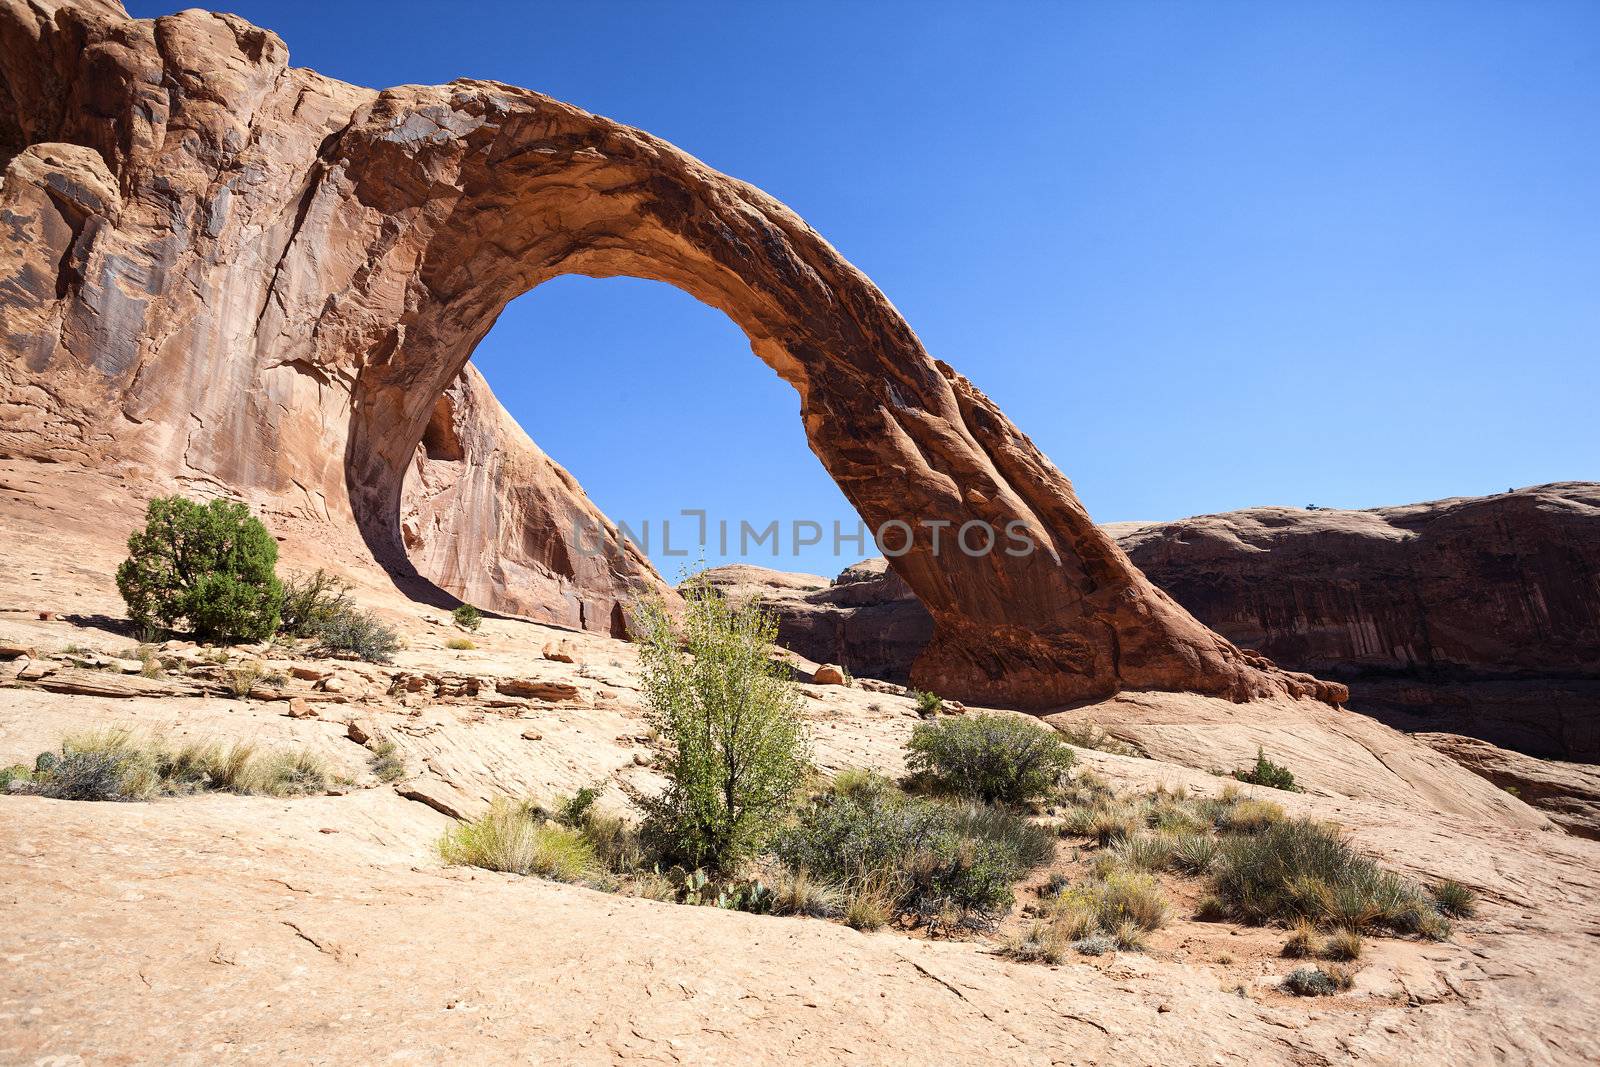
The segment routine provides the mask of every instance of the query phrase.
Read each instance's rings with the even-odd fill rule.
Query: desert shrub
[[[681,632],[660,600],[644,600],[635,611],[634,628],[640,647],[641,680],[651,722],[669,749],[659,765],[669,784],[660,796],[645,800],[646,830],[662,852],[687,866],[728,869],[761,848],[777,828],[809,770],[809,740],[798,693],[788,679],[789,669],[768,654],[777,634],[776,618],[753,602],[729,603],[700,578],[683,586],[685,604]]]
[[[262,676],[262,665],[258,662],[250,661],[224,671],[224,682],[230,692],[237,698],[243,699],[248,696]]]
[[[1341,968],[1301,967],[1294,971],[1284,979],[1282,984],[1284,989],[1298,996],[1309,997],[1332,995],[1350,988],[1353,984],[1353,978]]]
[[[1233,771],[1232,776],[1239,781],[1289,791],[1301,792],[1295,781],[1293,774],[1287,767],[1273,762],[1264,756],[1264,750],[1259,747],[1256,763],[1252,768]]]
[[[473,650],[477,647],[473,641],[463,638],[453,638],[446,641],[446,649],[461,651],[468,650]]]
[[[407,771],[403,756],[395,742],[391,740],[385,739],[368,743],[370,769],[382,782],[393,782],[406,777]]]
[[[1001,954],[1009,958],[1025,962],[1061,963],[1072,943],[1064,936],[1058,926],[1047,921],[1035,920],[1016,935],[1006,940],[1001,947]]]
[[[1353,961],[1361,956],[1363,948],[1362,938],[1354,931],[1341,929],[1332,934],[1324,946],[1322,955],[1325,959],[1337,961]]]
[[[1284,810],[1273,802],[1248,798],[1243,798],[1226,806],[1216,815],[1215,824],[1219,831],[1229,834],[1249,834],[1258,833],[1283,822],[1285,818]]]
[[[399,646],[399,637],[396,630],[381,621],[375,613],[347,605],[321,624],[315,635],[322,649],[328,652],[354,655],[367,662],[388,663]]]
[[[12,782],[27,783],[31,780],[31,771],[26,765],[18,763],[0,770],[0,795],[9,792]]]
[[[773,891],[774,895],[773,910],[775,914],[830,918],[840,917],[843,912],[845,895],[837,884],[819,879],[803,868],[781,868],[774,877]]]
[[[1382,926],[1404,933],[1427,933],[1437,927],[1426,920],[1437,914],[1418,886],[1394,874],[1384,871],[1349,847],[1335,828],[1311,820],[1300,819],[1276,823],[1256,834],[1232,836],[1222,841],[1212,874],[1213,890],[1229,916],[1249,923],[1290,922],[1300,919],[1359,931]]]
[[[1209,870],[1216,857],[1219,845],[1216,840],[1207,834],[1200,833],[1178,834],[1173,840],[1170,864],[1172,869],[1188,874],[1201,874]]]
[[[327,788],[331,776],[324,760],[314,752],[305,749],[271,751],[260,756],[246,767],[241,791],[282,797],[322,792]]]
[[[1172,863],[1174,852],[1174,843],[1171,837],[1142,833],[1120,839],[1103,854],[1105,861],[1111,865],[1152,872],[1167,869]]]
[[[1117,936],[1120,924],[1130,923],[1141,931],[1153,931],[1165,925],[1169,911],[1167,902],[1154,878],[1146,872],[1127,870],[1113,870],[1101,877],[1093,878],[1069,889],[1057,898],[1054,909],[1063,919],[1068,930],[1078,938],[1089,936],[1096,932]]]
[[[482,817],[453,826],[438,843],[438,851],[447,863],[523,875],[536,875],[558,881],[576,882],[588,875],[595,865],[594,853],[580,831],[538,820],[526,806],[499,801]]]
[[[280,631],[294,637],[313,637],[318,635],[326,624],[338,615],[355,608],[348,595],[352,587],[350,583],[320,568],[310,574],[295,572],[284,580],[279,625]]]
[[[1053,731],[1035,721],[1018,716],[974,715],[939,720],[915,725],[909,743],[908,766],[958,794],[993,803],[1021,803],[1042,798],[1055,789],[1075,760],[1072,748]]]
[[[1444,880],[1431,887],[1430,891],[1439,912],[1452,917],[1471,918],[1477,911],[1477,894],[1464,884],[1453,880]]]
[[[155,755],[150,746],[126,730],[114,729],[70,736],[63,740],[59,754],[49,761],[39,759],[29,791],[37,795],[65,800],[112,801],[144,800],[155,794],[160,781]],[[38,773],[41,764],[47,769]]]
[[[153,499],[147,506],[145,527],[129,536],[129,556],[117,569],[116,582],[135,627],[149,628],[158,623],[168,629],[183,621],[200,638],[259,640],[270,636],[277,627],[283,587],[274,574],[278,546],[264,525],[242,503],[214,500],[202,505],[178,496]]]
[[[924,718],[933,718],[943,712],[943,699],[933,692],[912,690],[912,694],[918,714]]]
[[[474,605],[463,603],[454,609],[451,616],[456,626],[466,630],[476,631],[480,628],[482,619],[481,612]]]
[[[1138,809],[1126,804],[1114,804],[1089,810],[1088,833],[1102,846],[1108,846],[1136,835],[1146,823]]]
[[[846,924],[855,930],[868,931],[880,929],[895,917],[898,892],[896,881],[892,877],[880,874],[863,879],[853,884],[846,890],[843,919]]]
[[[1324,952],[1325,944],[1323,937],[1316,925],[1308,920],[1302,919],[1295,924],[1294,932],[1285,944],[1281,954],[1289,958],[1316,958]]]
[[[1093,957],[1101,956],[1111,952],[1118,947],[1117,942],[1111,938],[1104,935],[1096,934],[1072,942],[1071,947],[1077,954]]]
[[[1079,748],[1085,748],[1124,756],[1137,757],[1143,755],[1138,749],[1112,736],[1092,721],[1078,724],[1057,725],[1055,728],[1065,742]]]
[[[1013,902],[1012,883],[1048,859],[1054,850],[1050,833],[1007,811],[969,803],[887,792],[858,791],[847,795],[829,794],[816,798],[778,838],[774,847],[779,860],[792,869],[803,869],[843,886],[852,897],[865,886],[878,896],[887,895],[892,914],[907,914],[916,921],[977,927],[988,924]]]

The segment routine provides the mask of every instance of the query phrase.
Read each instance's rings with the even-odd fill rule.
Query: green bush
[[[153,499],[147,506],[145,527],[128,538],[129,558],[118,567],[116,581],[133,623],[139,628],[172,627],[183,620],[200,639],[259,640],[272,636],[278,624],[283,588],[274,573],[278,546],[264,525],[241,503],[217,500],[202,505],[178,496]]]
[[[1042,798],[1054,790],[1076,759],[1071,748],[1055,731],[1027,718],[995,715],[974,715],[921,723],[914,727],[909,743],[908,766],[958,794],[988,802],[1019,803]]]
[[[934,718],[943,711],[943,699],[931,691],[921,691],[913,690],[912,694],[919,715],[924,718]]]
[[[1287,767],[1273,762],[1265,757],[1264,750],[1259,747],[1256,764],[1251,769],[1234,771],[1232,776],[1239,781],[1289,791],[1298,792],[1302,791],[1295,783],[1294,775]]]
[[[1301,967],[1286,977],[1282,984],[1284,989],[1298,996],[1310,997],[1331,995],[1351,988],[1353,980],[1349,973],[1339,968]]]
[[[1453,880],[1444,880],[1432,886],[1430,891],[1440,912],[1453,917],[1470,918],[1477,912],[1477,894],[1464,884]]]
[[[461,628],[472,631],[476,631],[480,628],[482,619],[480,611],[471,604],[463,603],[454,609],[452,616],[454,623]]]
[[[1357,932],[1379,927],[1436,937],[1448,932],[1420,887],[1392,873],[1384,871],[1349,847],[1335,828],[1311,820],[1299,819],[1277,823],[1254,834],[1227,837],[1222,843],[1212,869],[1213,890],[1227,915],[1251,923],[1308,921],[1322,925],[1344,927]]]
[[[892,914],[907,914],[917,921],[979,927],[989,924],[1013,902],[1012,884],[1052,856],[1053,835],[1010,812],[974,803],[913,796],[892,788],[887,790],[856,789],[847,794],[831,793],[817,797],[777,839],[774,852],[790,870],[804,870],[828,882],[844,886],[851,901],[861,896],[860,908],[868,914],[878,902],[886,905]]]
[[[730,604],[700,578],[683,584],[685,606],[680,629],[659,600],[646,600],[636,607],[633,630],[640,645],[641,682],[652,724],[669,749],[659,765],[669,784],[660,796],[641,801],[646,813],[646,832],[663,854],[689,868],[728,869],[760,849],[777,828],[809,770],[809,737],[787,666],[770,656],[777,632],[777,619],[754,602]]]

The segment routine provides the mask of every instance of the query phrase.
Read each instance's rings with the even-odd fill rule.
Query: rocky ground
[[[1309,1002],[1280,993],[1282,932],[1179,918],[1153,937],[1150,950],[1045,966],[1004,960],[993,937],[941,942],[896,929],[864,934],[821,920],[763,917],[607,895],[583,888],[444,866],[433,847],[453,815],[477,813],[496,795],[549,797],[603,780],[608,805],[656,781],[628,643],[513,619],[488,618],[465,652],[445,647],[461,635],[438,610],[409,604],[373,573],[350,567],[359,598],[401,628],[408,645],[388,667],[326,659],[281,646],[214,650],[169,646],[170,672],[135,673],[111,575],[137,510],[101,475],[10,466],[0,496],[8,565],[0,575],[0,676],[0,765],[30,760],[72,730],[122,723],[180,738],[242,739],[318,750],[348,782],[325,796],[284,799],[213,794],[123,805],[1,796],[0,1062],[440,1061],[902,1062],[936,1053],[942,1062],[1090,1063],[1587,1062],[1600,1055],[1589,1021],[1600,1008],[1600,843],[1568,835],[1524,802],[1424,745],[1361,716],[1303,700],[1236,704],[1184,694],[1133,694],[1051,716],[1061,726],[1094,721],[1150,758],[1082,750],[1082,760],[1122,787],[1180,786],[1212,793],[1262,745],[1307,785],[1303,795],[1261,790],[1291,811],[1337,820],[1364,851],[1415,877],[1460,879],[1482,893],[1483,909],[1445,944],[1372,938],[1352,992]],[[803,685],[821,766],[897,769],[916,710],[899,689]],[[390,785],[373,776],[362,735],[395,741],[408,774]],[[291,526],[284,539],[285,568],[341,562],[338,546],[303,544]],[[235,698],[228,672],[257,660],[274,680]]]

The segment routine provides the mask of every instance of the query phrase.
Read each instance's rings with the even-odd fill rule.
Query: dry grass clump
[[[1044,920],[1034,920],[1022,932],[1007,939],[1001,947],[1001,955],[1023,962],[1039,962],[1053,964],[1061,963],[1073,943],[1059,924]]]
[[[226,745],[213,741],[190,742],[174,749],[162,739],[141,737],[124,728],[68,736],[62,740],[59,752],[41,754],[26,791],[55,799],[129,801],[210,791],[289,796],[320,792],[326,789],[332,776],[323,758],[307,749],[260,751],[248,741]]]
[[[562,882],[578,882],[592,872],[596,865],[595,853],[581,832],[538,819],[528,806],[499,801],[486,814],[475,820],[460,823],[450,829],[438,843],[439,855],[448,863],[523,875],[534,875]]]
[[[370,754],[369,761],[372,772],[383,782],[393,782],[406,778],[407,768],[402,754],[394,741],[386,739],[371,741],[367,746]]]
[[[1079,724],[1055,725],[1055,729],[1067,743],[1075,747],[1096,750],[1129,757],[1143,757],[1144,753],[1135,747],[1110,735],[1095,722],[1086,722]]]
[[[845,894],[837,884],[819,879],[803,868],[797,869],[782,868],[774,875],[772,911],[776,914],[823,918],[837,918],[844,914]]]
[[[1254,924],[1303,920],[1322,926],[1339,926],[1357,932],[1380,928],[1441,939],[1448,936],[1448,926],[1416,884],[1384,870],[1349,847],[1336,828],[1304,818],[1274,824],[1260,832],[1224,838],[1212,871],[1213,890],[1228,917]]]
[[[1069,887],[1045,903],[1043,913],[1021,938],[1015,950],[1008,953],[1014,958],[1044,958],[1045,947],[1071,946],[1085,955],[1097,955],[1104,948],[1097,939],[1130,952],[1146,948],[1148,932],[1161,928],[1168,919],[1168,904],[1154,878],[1146,872],[1115,867],[1076,886]]]
[[[446,648],[452,650],[463,651],[477,649],[475,643],[469,639],[463,638],[452,638],[446,641]]]

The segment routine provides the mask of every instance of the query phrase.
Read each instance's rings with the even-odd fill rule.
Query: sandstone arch
[[[508,301],[557,274],[629,275],[666,282],[723,311],[748,334],[753,351],[796,389],[810,446],[870,526],[892,519],[1021,522],[1043,551],[1024,557],[933,552],[921,541],[895,565],[935,617],[936,635],[913,671],[917,682],[949,695],[1042,708],[1131,688],[1181,689],[1240,698],[1285,693],[1339,700],[1342,688],[1281,671],[1213,634],[1150,584],[1087,516],[1066,478],[967,380],[929,355],[884,295],[782,204],[651,136],[526,90],[478,81],[370,92],[289,67],[281,40],[234,17],[195,12],[136,22],[107,2],[44,4],[0,0],[6,46],[5,197],[19,219],[13,243],[29,276],[13,276],[22,329],[13,329],[5,400],[42,389],[74,430],[8,431],[24,448],[69,447],[128,456],[159,471],[192,470],[228,485],[320,500],[330,522],[354,521],[379,560],[400,564],[399,505],[404,475],[441,394],[460,378],[473,348]],[[602,577],[623,584],[643,577],[638,567]]]

